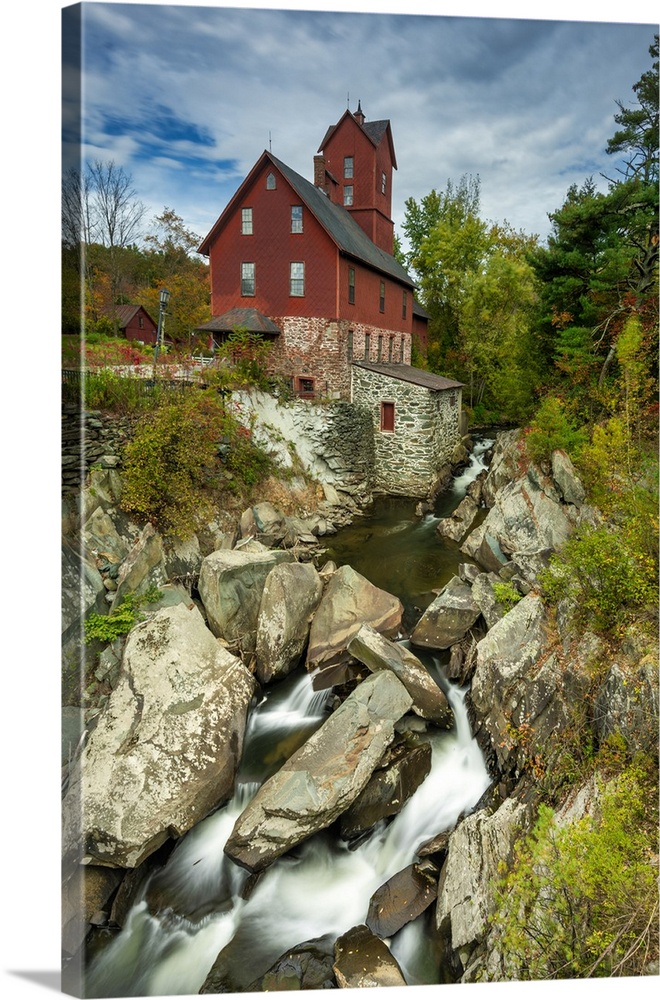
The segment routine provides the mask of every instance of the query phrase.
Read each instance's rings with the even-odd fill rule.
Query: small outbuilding
[[[374,429],[375,451],[374,485],[377,492],[406,496],[424,496],[432,494],[448,472],[456,446],[460,443],[462,432],[462,383],[401,363],[354,361],[352,365],[352,401],[370,412]]]
[[[121,335],[130,341],[141,342],[145,344],[155,344],[157,339],[157,325],[143,306],[132,304],[115,306],[115,314]]]

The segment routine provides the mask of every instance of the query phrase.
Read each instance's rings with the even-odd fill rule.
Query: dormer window
[[[271,172],[267,175],[266,182],[266,190],[272,190],[276,189],[276,178],[273,172]]]

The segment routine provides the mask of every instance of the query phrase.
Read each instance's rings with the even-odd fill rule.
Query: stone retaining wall
[[[124,446],[131,436],[133,425],[131,418],[103,414],[96,410],[81,410],[77,403],[62,403],[62,492],[64,496],[78,493],[91,467],[96,464],[106,467],[116,467],[120,465]]]

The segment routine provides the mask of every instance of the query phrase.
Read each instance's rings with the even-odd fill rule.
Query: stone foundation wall
[[[78,403],[63,403],[61,440],[62,446],[62,495],[78,494],[91,466],[97,464],[107,468],[120,466],[124,446],[132,434],[133,423],[130,418],[110,415],[94,410],[81,410]]]
[[[376,492],[415,497],[424,497],[432,494],[450,465],[455,447],[460,440],[461,391],[457,389],[437,391],[356,367],[353,370],[353,398],[369,415],[373,426],[375,462],[374,487]],[[381,430],[381,406],[383,402],[394,403],[394,431]]]

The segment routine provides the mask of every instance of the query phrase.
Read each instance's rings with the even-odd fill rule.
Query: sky
[[[630,100],[633,84],[647,67],[652,29],[634,26],[657,21],[657,0],[629,0],[621,25],[622,0],[535,0],[534,6],[515,0],[432,0],[433,11],[453,17],[381,17],[390,14],[427,14],[429,0],[337,0],[333,3],[254,1],[239,17],[203,3],[191,12],[153,4],[93,4],[95,31],[87,39],[100,47],[85,79],[92,155],[113,158],[128,171],[151,216],[170,206],[203,236],[272,136],[273,153],[307,177],[325,129],[359,98],[368,119],[390,118],[399,167],[394,180],[394,216],[399,227],[407,197],[419,198],[465,173],[480,174],[484,216],[540,233],[548,213],[559,206],[570,183],[613,166],[602,150],[613,131],[614,99]],[[17,0],[6,14],[0,70],[3,86],[3,320],[2,465],[6,486],[0,493],[3,533],[3,816],[0,850],[4,862],[0,981],[11,1000],[40,1000],[59,992],[59,537],[59,249],[61,128],[68,123],[61,111],[60,0]],[[556,984],[489,984],[487,1000],[554,1000]],[[561,982],[564,1000],[595,1000],[602,993],[598,982]],[[655,996],[654,976],[625,984],[641,998]],[[367,31],[365,18],[319,16],[329,10],[376,12]],[[480,986],[445,986],[442,997],[459,1000]],[[252,11],[262,7],[313,12],[255,17]],[[416,987],[414,998],[438,997],[436,988]],[[509,23],[523,14],[545,23]]]
[[[654,27],[647,24],[337,11],[239,8],[228,5],[143,5],[99,2],[83,4],[82,105],[82,146],[71,142],[77,102],[75,47],[65,42],[63,85],[71,81],[71,100],[64,99],[64,166],[90,160],[113,161],[131,176],[137,199],[146,204],[148,225],[167,205],[198,235],[204,236],[265,148],[311,180],[312,160],[327,129],[359,101],[367,119],[390,119],[398,164],[393,183],[393,218],[401,237],[407,198],[419,199],[467,175],[480,178],[482,217],[546,238],[550,225],[548,214],[561,206],[569,186],[592,176],[603,190],[618,166],[604,149],[615,128],[616,99],[633,103],[632,86],[649,66]]]

